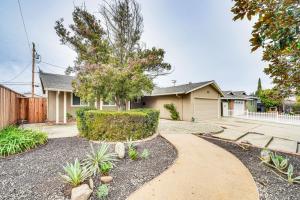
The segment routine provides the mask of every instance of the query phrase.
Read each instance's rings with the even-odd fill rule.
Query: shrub
[[[97,191],[97,195],[99,199],[106,199],[109,193],[109,188],[107,184],[102,184],[98,187]]]
[[[180,120],[179,112],[177,110],[174,104],[172,103],[170,104],[164,104],[164,108],[165,108],[169,111],[171,115],[170,116],[172,120]]]
[[[45,144],[47,141],[47,135],[43,132],[26,129],[19,128],[15,126],[10,126],[6,128],[5,128],[0,131],[0,156],[7,156],[13,154],[19,153],[37,147],[38,145]]]
[[[130,137],[135,140],[145,138],[154,134],[156,130],[158,125],[159,115],[159,111],[154,110],[150,109],[137,109],[139,110],[121,111],[108,111],[92,110],[84,112],[84,117],[85,121],[79,121],[80,126],[79,131],[81,131],[81,135],[89,139],[94,140],[120,141],[125,140]]]
[[[104,162],[106,163],[102,163],[100,166],[100,168],[101,174],[106,175],[108,175],[110,171],[113,167],[113,164],[110,162]]]
[[[94,108],[90,107],[82,107],[76,110],[76,115],[77,127],[81,136],[85,137],[84,133],[86,133],[86,129],[87,129],[85,121],[86,121],[85,116],[85,112],[92,110],[94,110]]]
[[[112,164],[115,161],[117,161],[117,155],[114,153],[109,153],[108,151],[109,145],[107,144],[102,144],[99,148],[99,149],[95,151],[92,144],[91,143],[91,148],[92,150],[90,154],[89,155],[88,154],[86,159],[84,159],[83,164],[87,169],[89,173],[94,175],[101,172],[101,165],[108,162]]]
[[[81,166],[77,158],[74,163],[75,164],[69,163],[67,163],[67,164],[64,168],[65,173],[66,171],[66,175],[61,175],[60,173],[61,176],[66,182],[75,187],[79,185],[86,180],[89,176],[89,174],[86,168]]]

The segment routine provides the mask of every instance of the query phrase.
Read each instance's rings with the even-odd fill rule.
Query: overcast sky
[[[251,53],[249,41],[251,34],[251,23],[246,21],[233,23],[231,10],[232,0],[189,0],[185,1],[179,0],[138,0],[141,4],[144,21],[144,31],[142,39],[149,48],[153,46],[163,48],[166,52],[166,61],[170,63],[175,70],[171,75],[158,78],[155,82],[158,86],[172,86],[171,80],[177,80],[177,84],[215,80],[223,90],[243,90],[251,92],[256,90],[258,77],[262,77],[263,88],[271,87],[271,81],[263,72],[263,68],[267,65],[261,61],[261,52]],[[42,0],[20,0],[30,42],[34,41],[38,52],[42,57],[42,61],[61,66],[73,65],[75,53],[66,46],[61,45],[53,27],[56,20],[63,17],[67,25],[72,22],[71,14],[75,5],[81,5],[84,1],[88,10],[96,15],[101,0]],[[31,57],[19,10],[17,0],[1,0],[0,7],[0,82],[9,80],[21,82],[31,82]],[[63,74],[65,70],[41,63],[37,66],[45,72]],[[30,91],[30,86],[8,86],[20,92]]]

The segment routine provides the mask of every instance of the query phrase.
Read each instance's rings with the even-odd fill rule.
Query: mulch
[[[89,141],[82,138],[74,137],[70,138],[65,138],[49,139],[47,144],[31,151],[16,155],[10,156],[6,158],[0,158],[0,200],[52,200],[69,199],[65,189],[68,188],[59,175],[59,173],[63,173],[63,166],[68,162],[73,162],[77,157],[80,161],[89,153],[90,149]],[[151,140],[139,143],[137,148],[140,153],[145,148],[149,149],[150,155],[147,160],[141,160],[133,161],[126,157],[118,162],[115,168],[112,170],[111,175],[114,178],[109,187],[110,191],[108,199],[117,200],[123,200],[131,193],[140,187],[145,183],[157,176],[169,167],[173,163],[177,156],[176,149],[167,141],[159,136]],[[99,184],[99,177],[94,177],[94,182],[96,188]],[[98,199],[96,196],[96,189],[94,189],[91,199]]]
[[[252,147],[245,149],[238,145],[234,143],[227,141],[204,137],[202,138],[221,147],[235,155],[249,170],[253,177],[258,189],[261,200],[300,200],[300,184],[289,184],[287,181],[283,180],[273,172],[270,168],[263,164],[261,162],[259,158],[261,150],[260,148]],[[288,158],[290,163],[294,165],[294,170],[299,177],[300,169],[300,156],[283,153],[277,153],[280,155],[282,155]]]

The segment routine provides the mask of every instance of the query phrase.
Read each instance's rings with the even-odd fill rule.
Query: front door
[[[225,117],[229,116],[229,108],[228,110],[229,106],[228,108],[228,102],[222,102],[222,106],[223,116]]]

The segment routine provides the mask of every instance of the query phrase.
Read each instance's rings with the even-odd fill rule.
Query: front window
[[[115,106],[116,105],[114,101],[103,101],[103,105],[106,106]]]
[[[76,96],[73,92],[72,95],[72,106],[87,106],[88,104],[84,101],[81,100],[80,97]]]

